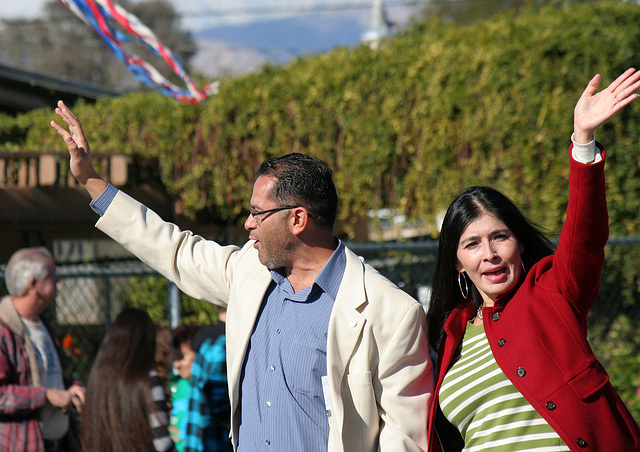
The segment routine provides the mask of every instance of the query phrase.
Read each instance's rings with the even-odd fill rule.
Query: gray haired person
[[[85,394],[81,383],[63,379],[60,355],[52,329],[41,316],[44,311],[55,299],[59,280],[51,253],[45,248],[25,248],[15,252],[6,266],[5,279],[9,295],[0,300],[0,449],[18,451],[72,452],[80,450],[78,438],[72,420],[68,414],[72,411],[81,411]]]

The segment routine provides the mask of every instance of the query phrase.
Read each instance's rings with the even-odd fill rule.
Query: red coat
[[[498,298],[494,307],[484,309],[484,328],[496,362],[513,384],[559,435],[572,451],[640,452],[640,429],[609,381],[609,376],[594,355],[587,339],[587,315],[598,293],[604,258],[604,249],[608,236],[608,218],[605,192],[604,161],[590,165],[582,164],[570,158],[570,188],[566,219],[555,254],[539,261],[523,276],[517,289]],[[437,383],[433,399],[437,402],[441,384],[464,334],[466,323],[475,316],[475,309],[464,299],[452,312],[445,324],[445,336],[440,346]],[[433,402],[429,420],[428,431],[431,452],[441,450],[433,424],[438,406]]]

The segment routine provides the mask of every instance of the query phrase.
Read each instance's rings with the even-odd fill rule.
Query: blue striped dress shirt
[[[244,364],[241,385],[241,419],[238,442],[238,452],[276,451],[287,452],[302,451],[306,452],[327,451],[329,429],[321,378],[327,374],[326,354],[329,319],[346,267],[345,247],[340,240],[338,246],[311,286],[295,293],[286,277],[276,271],[271,272],[273,281],[264,298],[262,306],[251,337],[247,357]]]

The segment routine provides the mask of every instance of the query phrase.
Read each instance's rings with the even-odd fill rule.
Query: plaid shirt
[[[5,298],[0,316],[0,450],[7,452],[45,452],[39,422],[38,410],[45,404],[45,388],[38,386],[34,386],[25,338],[14,330],[21,327],[21,322],[17,313],[13,307],[9,298]],[[7,300],[11,306],[6,305]]]
[[[225,452],[233,450],[229,437],[230,405],[227,386],[226,365],[226,340],[224,335],[220,335],[216,340],[207,339],[200,347],[192,367],[190,381],[189,406],[187,415],[186,430],[184,437],[184,452]]]

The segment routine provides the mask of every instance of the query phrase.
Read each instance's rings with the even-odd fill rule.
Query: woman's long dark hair
[[[81,437],[84,450],[94,452],[145,451],[154,446],[149,419],[153,404],[150,389],[150,379],[149,374],[154,364],[155,342],[155,330],[154,325],[146,311],[129,307],[120,313],[107,333],[99,350],[87,384],[86,401],[83,412]]]
[[[525,217],[511,200],[497,190],[484,186],[476,186],[468,189],[456,197],[449,207],[443,221],[439,243],[434,276],[432,282],[432,289],[427,317],[428,332],[430,347],[437,351],[443,334],[444,323],[452,310],[463,299],[458,282],[457,260],[457,251],[460,238],[466,227],[485,212],[494,216],[504,223],[514,234],[520,244],[524,246],[522,258],[525,268],[529,269],[543,257],[553,254],[554,246],[538,227],[533,224]],[[482,304],[481,295],[467,276],[467,284],[469,288],[469,300],[477,306]]]

